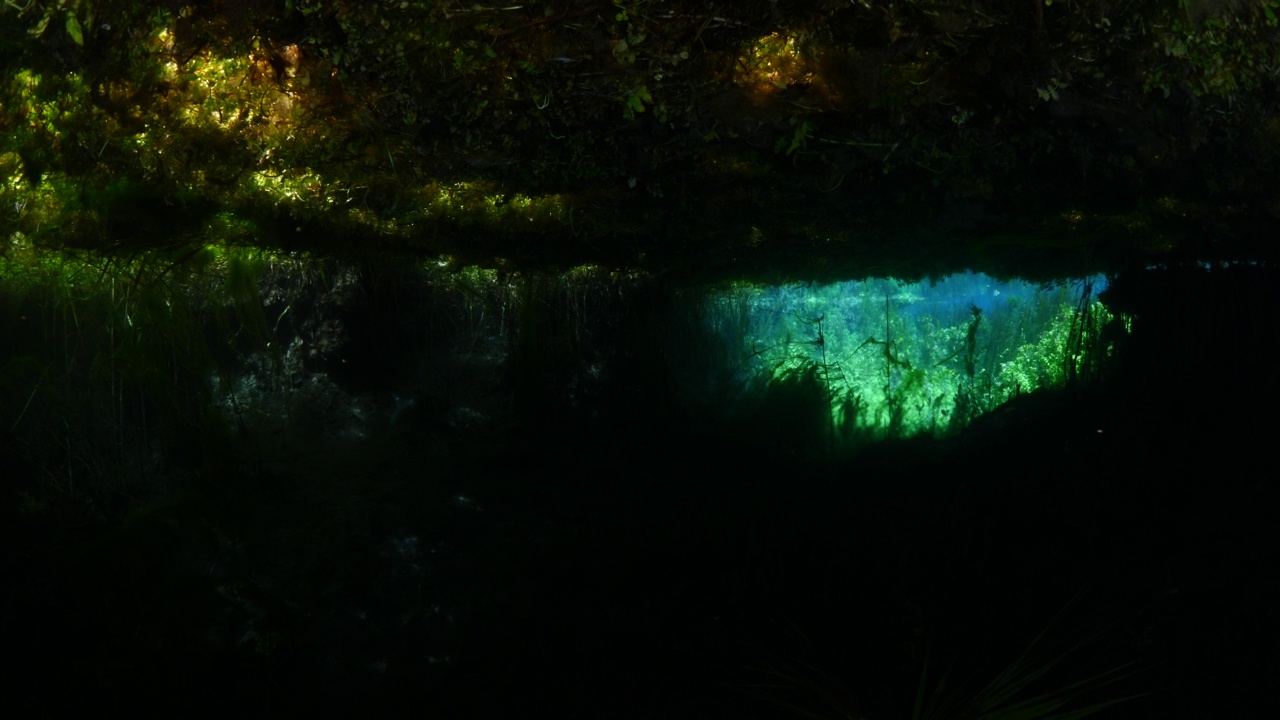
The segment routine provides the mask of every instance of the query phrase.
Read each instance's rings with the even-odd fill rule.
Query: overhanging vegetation
[[[423,0],[353,4],[331,0],[189,4],[81,1],[4,3],[0,100],[0,191],[6,236],[46,246],[132,252],[145,247],[222,243],[345,252],[393,250],[491,266],[560,267],[587,262],[669,269],[696,266],[730,274],[777,273],[813,258],[837,268],[898,261],[925,248],[940,272],[968,267],[1040,273],[1046,235],[1085,271],[1139,257],[1260,252],[1253,239],[1275,222],[1279,201],[1270,185],[1280,156],[1276,101],[1280,54],[1276,2],[979,2],[655,2],[647,0],[481,3]]]

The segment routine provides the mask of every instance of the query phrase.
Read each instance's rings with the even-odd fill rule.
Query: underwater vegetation
[[[88,258],[41,252],[16,242],[0,262],[0,336],[6,341],[0,359],[0,415],[6,423],[6,452],[16,467],[11,478],[26,477],[31,482],[18,490],[30,498],[74,495],[97,506],[99,512],[125,508],[162,490],[161,486],[221,457],[227,428],[213,406],[213,381],[241,351],[264,346],[269,335],[256,285],[264,263],[257,252],[225,253],[211,249],[145,252],[131,258]]]
[[[1103,278],[1040,285],[1021,282],[1002,282],[970,272],[925,284],[884,279],[815,285],[729,287],[711,296],[702,307],[708,332],[720,340],[719,356],[729,364],[722,381],[728,396],[721,413],[741,426],[789,434],[785,445],[807,453],[847,449],[875,440],[954,433],[1012,398],[1041,389],[1059,388],[1099,377],[1126,331],[1128,320],[1109,311],[1096,295],[1106,286]]]
[[[333,432],[343,423],[353,438],[387,425],[428,427],[433,441],[459,428],[463,415],[506,427],[546,428],[608,419],[623,432],[722,431],[808,457],[822,457],[886,439],[947,436],[1019,395],[1091,381],[1103,374],[1130,321],[1109,311],[1096,297],[1106,283],[1099,278],[1054,284],[1003,283],[972,273],[921,284],[885,279],[815,285],[739,286],[681,291],[585,269],[558,276],[414,272],[395,280],[362,270],[238,249],[154,250],[129,258],[88,259],[37,251],[19,244],[0,260],[0,331],[8,342],[0,364],[0,410],[9,427],[7,452],[41,488],[25,488],[36,495],[67,492],[87,480],[130,504],[153,493],[146,486],[232,458],[224,443],[286,429],[298,435]],[[384,298],[363,312],[373,324],[355,323],[353,302]]]
[[[1081,720],[1142,697],[1141,693],[1126,692],[1122,685],[1136,674],[1132,663],[1097,658],[1102,631],[1087,632],[1082,639],[1067,641],[1060,634],[1061,613],[1011,658],[988,667],[978,662],[984,651],[970,652],[964,663],[959,657],[943,663],[931,662],[927,649],[918,660],[919,667],[913,693],[896,702],[872,702],[854,682],[802,660],[777,659],[754,668],[759,678],[748,688],[769,704],[779,708],[783,717],[818,719],[835,718],[870,720],[874,717],[908,717],[912,720]],[[1101,668],[1089,664],[1102,662]]]
[[[1250,470],[1269,449],[1267,427],[1227,444],[1215,419],[1238,398],[1275,396],[1266,379],[1275,283],[1255,267],[1194,286],[1156,278],[1110,279],[1104,307],[1101,280],[1013,286],[970,274],[926,284],[881,280],[834,284],[689,288],[594,269],[561,276],[345,264],[241,250],[160,251],[113,259],[46,254],[12,241],[0,261],[0,511],[19,536],[15,580],[0,586],[14,659],[33,658],[17,685],[98,687],[128,698],[166,686],[178,708],[198,689],[241,707],[305,686],[325,688],[314,704],[394,695],[466,709],[455,717],[499,717],[550,701],[563,717],[763,717],[759,712],[663,712],[667,707],[738,706],[724,682],[763,668],[778,717],[1179,717],[1163,708],[1218,708],[1242,678],[1260,687],[1270,592],[1266,520],[1275,492]],[[1036,636],[1062,596],[1084,582],[1097,582],[1078,623]],[[1181,491],[1167,480],[1190,466],[1220,469],[1228,492],[1207,503],[1203,486]],[[1107,704],[1155,686],[1176,687],[1147,715]],[[775,617],[794,617],[816,641],[800,648],[778,634]],[[1178,389],[1189,373],[1218,382],[1195,399]],[[1127,670],[1174,655],[1155,681]],[[792,463],[876,445],[846,462]],[[1016,412],[1027,421],[1003,433],[992,426]],[[43,707],[51,693],[28,691],[27,707]],[[1203,527],[1224,539],[1205,550]]]

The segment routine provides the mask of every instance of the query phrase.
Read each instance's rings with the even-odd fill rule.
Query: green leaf
[[[79,46],[83,46],[83,36],[82,29],[77,19],[73,14],[69,14],[66,21],[66,30],[73,41]]]
[[[33,37],[40,37],[45,31],[53,13],[53,9],[52,7],[47,10],[45,14],[37,24],[27,32]]]

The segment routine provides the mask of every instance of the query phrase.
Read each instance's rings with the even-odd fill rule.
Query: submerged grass
[[[1056,684],[1049,679],[1052,672],[1082,647],[1083,642],[1048,659],[1038,660],[1032,656],[1036,642],[975,693],[968,692],[964,685],[951,686],[951,667],[936,681],[931,680],[928,665],[921,672],[912,713],[912,720],[1076,720],[1091,716],[1105,709],[1138,697],[1134,694],[1089,702],[1087,698],[1096,697],[1103,689],[1129,677],[1129,664],[1118,665],[1076,681]]]
[[[1117,692],[1118,686],[1133,676],[1133,662],[1106,663],[1096,672],[1079,671],[1091,663],[1082,655],[1096,648],[1104,633],[1101,628],[1059,651],[1047,652],[1042,649],[1066,611],[1065,607],[1015,658],[984,682],[978,670],[960,678],[961,657],[951,660],[939,675],[927,657],[921,666],[910,705],[899,699],[867,696],[866,687],[808,661],[795,659],[756,669],[763,678],[750,687],[787,716],[812,720],[873,720],[908,716],[913,720],[1081,720],[1140,697],[1144,694]]]

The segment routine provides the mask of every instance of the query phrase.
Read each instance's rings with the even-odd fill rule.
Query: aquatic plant
[[[980,658],[954,658],[940,673],[928,657],[929,648],[925,648],[911,698],[872,698],[848,680],[813,663],[797,659],[778,661],[756,668],[760,679],[748,688],[783,710],[786,716],[814,720],[876,720],[880,717],[908,717],[912,720],[1080,720],[1143,695],[1117,689],[1134,674],[1132,662],[1103,662],[1103,668],[1095,671],[1077,669],[1091,666],[1104,632],[1099,628],[1070,645],[1054,639],[1066,608],[1055,617],[1011,660],[988,671]],[[1056,643],[1061,649],[1046,650],[1049,643]]]
[[[128,258],[87,256],[46,252],[15,242],[17,249],[0,259],[0,336],[5,338],[5,353],[0,359],[0,414],[25,471],[21,489],[36,496],[74,493],[106,507],[121,509],[164,490],[165,484],[227,456],[220,440],[227,434],[215,406],[211,381],[237,352],[264,346],[269,335],[256,286],[262,263],[246,254],[209,250],[154,250]]]
[[[1113,349],[1099,337],[1112,315],[1094,298],[1092,282],[1082,283],[1078,292],[1068,284],[1040,287],[1025,284],[1001,286],[979,276],[940,281],[935,287],[885,280],[817,286],[745,287],[733,290],[740,295],[732,345],[737,348],[739,372],[746,377],[737,392],[766,395],[805,378],[821,388],[828,417],[822,430],[831,453],[871,440],[947,434],[961,430],[978,417],[1019,394],[1096,378]],[[723,322],[708,322],[709,332],[725,332]]]
[[[1127,677],[1128,665],[1118,665],[1080,679],[1063,681],[1056,684],[1045,680],[1078,649],[1078,645],[1047,658],[1035,659],[1032,654],[1039,637],[1023,653],[975,691],[952,684],[952,668],[948,668],[940,678],[934,679],[927,664],[921,671],[911,716],[912,720],[1078,720],[1137,697],[1133,695],[1095,699],[1107,687]]]

